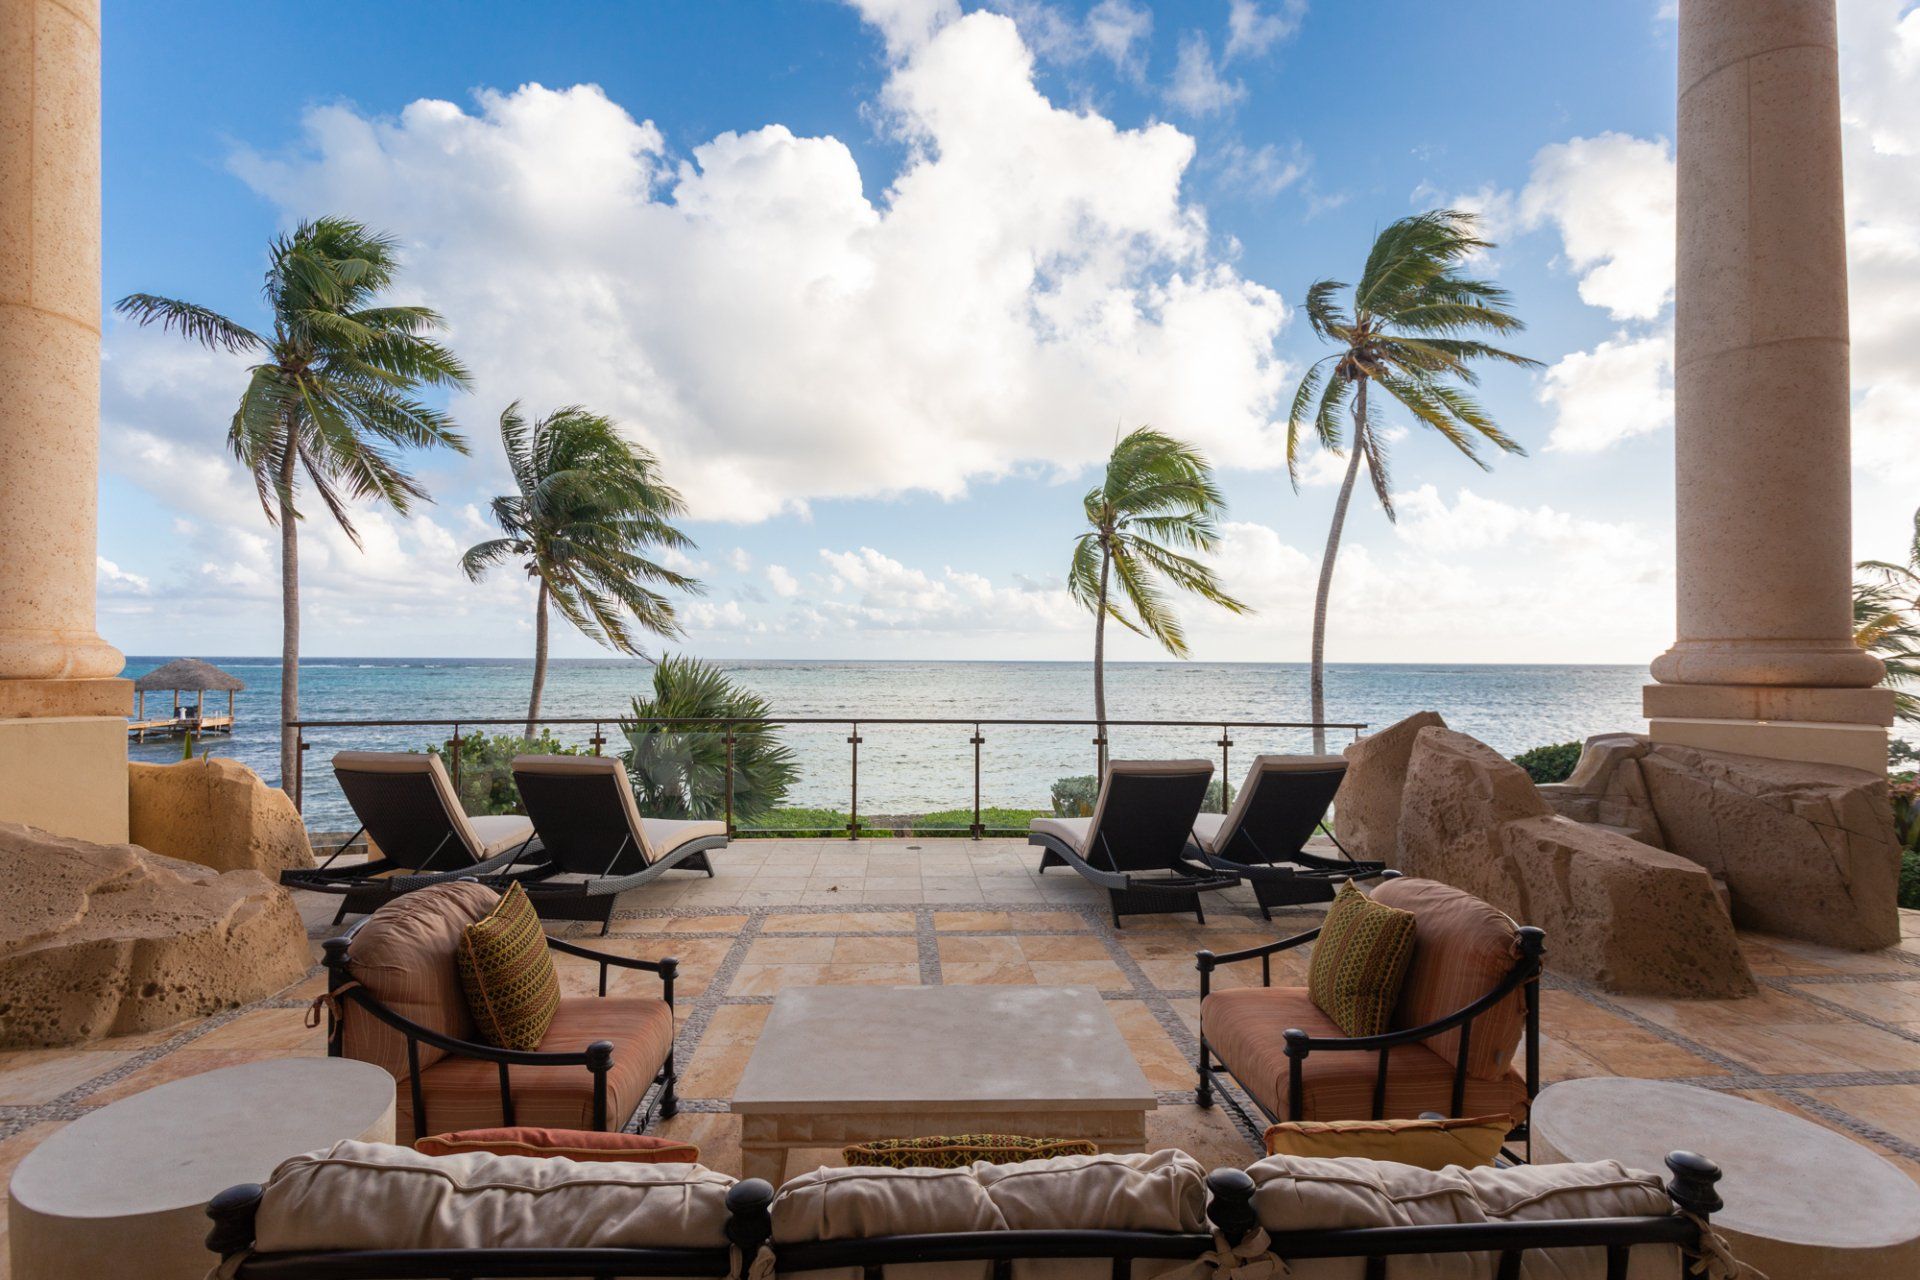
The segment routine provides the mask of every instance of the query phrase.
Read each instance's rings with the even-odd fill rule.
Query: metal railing
[[[607,727],[656,726],[671,730],[722,734],[725,751],[723,811],[729,837],[735,834],[735,750],[742,728],[843,727],[847,730],[848,820],[844,828],[750,828],[756,836],[840,834],[856,840],[879,829],[862,826],[860,818],[860,748],[864,740],[863,727],[966,728],[972,768],[972,821],[963,832],[958,827],[949,829],[976,839],[1004,830],[983,824],[982,765],[987,730],[1091,729],[1093,775],[1102,773],[1113,729],[1219,730],[1211,745],[1218,748],[1224,800],[1230,803],[1233,784],[1230,771],[1235,732],[1340,732],[1357,738],[1367,723],[1225,720],[866,717],[664,717],[639,719],[627,715],[598,717],[540,717],[531,722],[540,730],[591,728],[584,744],[598,757],[608,743]],[[298,739],[291,790],[296,808],[305,809],[305,758],[312,745],[307,731],[380,730],[415,728],[452,730],[444,745],[448,769],[457,793],[461,784],[465,730],[512,729],[523,733],[530,722],[523,716],[402,719],[303,719],[289,722]]]

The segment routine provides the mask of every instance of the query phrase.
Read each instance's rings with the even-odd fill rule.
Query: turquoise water
[[[1436,709],[1454,726],[1508,753],[1605,731],[1644,728],[1638,699],[1648,674],[1641,666],[1354,664],[1328,668],[1328,719],[1382,726],[1420,709]],[[1078,663],[737,661],[722,663],[736,679],[766,696],[780,716],[837,718],[1084,719],[1091,717],[1091,665]],[[1115,719],[1214,721],[1212,728],[1113,728],[1114,754],[1151,757],[1220,756],[1218,721],[1278,721],[1307,719],[1307,670],[1304,664],[1128,663],[1108,667],[1109,715]],[[532,664],[508,659],[317,659],[301,662],[303,719],[509,718],[524,714]],[[898,726],[862,724],[859,768],[860,808],[864,814],[903,814],[970,806],[973,800],[973,726]],[[1092,731],[1086,727],[985,726],[980,733],[982,804],[1043,808],[1054,778],[1093,771]],[[237,758],[277,785],[278,659],[207,657],[249,684],[237,698],[237,733],[205,741],[215,755]],[[543,711],[550,717],[618,717],[649,682],[651,668],[631,659],[553,661]],[[418,749],[450,735],[447,727],[309,729],[304,808],[311,826],[338,827],[349,816],[324,762],[340,749]],[[852,776],[848,727],[793,726],[784,731],[803,772],[789,803],[847,809]],[[1306,731],[1244,729],[1231,733],[1230,770],[1237,775],[1254,752],[1308,749]],[[134,745],[134,759],[177,760],[179,743]],[[135,658],[125,674],[135,678],[168,658]],[[558,729],[564,740],[585,744],[592,729]],[[171,708],[169,695],[149,695],[150,712]],[[1351,731],[1333,731],[1332,749],[1352,740]],[[225,695],[209,695],[209,705],[224,710]]]

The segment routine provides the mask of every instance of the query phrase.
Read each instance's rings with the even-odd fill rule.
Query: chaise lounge
[[[522,755],[512,760],[516,787],[543,845],[544,866],[516,877],[544,919],[598,921],[603,935],[608,931],[617,895],[655,880],[675,867],[715,874],[708,853],[728,844],[725,822],[642,818],[627,773],[619,758],[600,756]]]
[[[1109,763],[1090,818],[1050,817],[1031,819],[1029,843],[1043,848],[1040,872],[1051,866],[1070,866],[1084,878],[1108,890],[1116,929],[1123,915],[1194,912],[1201,923],[1206,922],[1199,894],[1239,884],[1238,875],[1211,870],[1189,861],[1186,852],[1214,768],[1209,760],[1113,761]]]
[[[1305,852],[1307,842],[1324,827],[1324,818],[1346,772],[1347,761],[1341,756],[1261,755],[1256,758],[1226,814],[1200,813],[1195,820],[1190,856],[1217,871],[1240,876],[1252,885],[1264,918],[1271,919],[1272,908],[1331,901],[1338,887],[1348,879],[1367,880],[1382,874],[1384,862],[1355,860],[1342,847],[1339,861]]]
[[[425,886],[480,875],[505,872],[540,850],[532,821],[517,815],[469,817],[464,811],[446,769],[436,754],[342,751],[332,761],[337,780],[361,825],[316,868],[282,871],[280,883],[292,888],[337,895],[342,899],[335,921],[372,911],[393,898]],[[365,863],[333,865],[364,832],[380,856]]]
[[[1538,929],[1521,927],[1480,899],[1435,881],[1388,875],[1371,899],[1414,915],[1415,944],[1388,1032],[1364,1037],[1346,1037],[1304,988],[1272,986],[1272,957],[1318,938],[1320,929],[1233,953],[1197,952],[1202,1013],[1196,1102],[1205,1107],[1213,1104],[1215,1060],[1270,1120],[1340,1120],[1507,1115],[1513,1125],[1511,1140],[1524,1138],[1528,1108],[1539,1087],[1539,987],[1545,936]],[[1222,966],[1260,961],[1260,985],[1217,989],[1215,974]],[[1524,1074],[1511,1065],[1517,1048],[1524,1044]]]

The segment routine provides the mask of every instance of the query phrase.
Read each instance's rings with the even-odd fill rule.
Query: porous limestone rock
[[[1589,737],[1574,771],[1564,782],[1541,785],[1538,789],[1542,797],[1557,813],[1577,821],[1620,828],[1633,839],[1657,848],[1669,848],[1637,760],[1647,751],[1648,741],[1643,735],[1620,733]]]
[[[1395,865],[1403,787],[1415,736],[1426,727],[1446,728],[1444,719],[1435,711],[1420,711],[1345,748],[1348,768],[1334,799],[1334,833],[1340,844],[1357,858],[1384,861],[1390,866]]]
[[[1521,768],[1468,735],[1429,726],[1416,735],[1407,772],[1399,830],[1399,867],[1406,873],[1454,884],[1547,933],[1548,969],[1622,993],[1686,997],[1723,997],[1749,994],[1756,989],[1727,915],[1716,898],[1712,879],[1701,865],[1601,827],[1579,823],[1553,813]]]
[[[304,928],[287,892],[256,871],[218,872],[129,845],[95,844],[12,823],[0,823],[0,883],[6,886],[7,910],[0,914],[0,1049],[54,1046],[162,1028],[258,999],[300,980],[313,963]]]
[[[129,767],[130,841],[144,849],[219,870],[258,870],[277,880],[279,871],[314,866],[313,852],[301,816],[283,790],[267,787],[251,769],[235,760],[208,757],[171,764],[132,763]]]
[[[1888,784],[1884,776],[1843,766],[1778,760],[1664,744],[1652,744],[1637,762],[1670,848],[1727,880],[1736,922],[1742,927],[1832,946],[1863,950],[1895,945],[1900,938],[1897,904],[1900,849],[1893,832]]]

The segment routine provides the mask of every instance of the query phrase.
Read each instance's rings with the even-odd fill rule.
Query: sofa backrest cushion
[[[1337,1160],[1274,1156],[1252,1164],[1247,1171],[1255,1186],[1252,1208],[1284,1259],[1286,1232],[1414,1225],[1657,1216],[1673,1212],[1659,1178],[1612,1162],[1429,1171],[1405,1165],[1354,1159]],[[1498,1254],[1424,1255],[1394,1259],[1389,1271],[1398,1280],[1493,1278]],[[1606,1280],[1605,1250],[1593,1248],[1527,1253],[1523,1273],[1530,1280]],[[1630,1250],[1628,1280],[1677,1280],[1682,1274],[1680,1253],[1675,1246],[1646,1244]],[[1303,1259],[1294,1263],[1290,1280],[1323,1280],[1360,1274],[1353,1261]]]
[[[1399,1029],[1423,1025],[1454,1013],[1490,991],[1512,968],[1518,956],[1516,923],[1488,903],[1457,888],[1433,880],[1405,877],[1385,881],[1372,891],[1373,900],[1414,914],[1416,943],[1413,958],[1403,980],[1392,1026]],[[1503,1075],[1510,1067],[1525,1026],[1524,992],[1517,990],[1474,1020],[1468,1057],[1468,1074],[1488,1080]],[[1460,1032],[1454,1028],[1425,1043],[1451,1063],[1457,1055]]]
[[[725,1248],[726,1196],[735,1179],[696,1164],[582,1163],[564,1159],[472,1154],[433,1157],[398,1146],[343,1141],[326,1152],[297,1156],[280,1164],[265,1187],[254,1224],[256,1251],[463,1248]]]
[[[418,889],[384,904],[357,928],[351,939],[348,957],[350,974],[373,997],[398,1014],[431,1029],[461,1039],[473,1039],[475,1027],[454,959],[467,927],[488,915],[500,900],[496,891],[474,881],[457,881]],[[382,1066],[400,1081],[409,1075],[405,1036],[348,1001],[343,1002],[343,1055]],[[445,1057],[444,1050],[421,1044],[418,1064],[422,1070]]]

